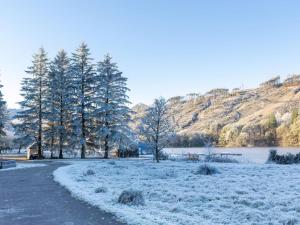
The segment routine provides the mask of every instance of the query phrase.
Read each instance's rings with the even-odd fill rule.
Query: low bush
[[[277,150],[273,150],[272,148],[269,153],[268,162],[274,162],[278,164],[295,164],[300,163],[300,153],[295,154],[295,155],[290,153],[286,154],[282,154],[282,155],[277,154]]]
[[[159,153],[159,160],[168,160],[169,159],[169,155],[161,151]]]
[[[269,161],[275,161],[276,159],[277,154],[277,150],[271,149],[269,152],[268,162]]]
[[[296,219],[292,218],[293,219],[288,219],[288,220],[283,222],[283,225],[297,225],[298,223],[298,221]]]
[[[195,170],[195,174],[200,175],[209,175],[218,174],[219,172],[216,168],[205,163],[206,164],[201,165],[197,170],[196,172]]]
[[[118,199],[118,203],[129,205],[144,205],[145,203],[143,195],[141,191],[135,190],[124,190],[120,195]]]
[[[83,174],[86,176],[95,175],[95,172],[93,170],[89,169]]]
[[[107,192],[107,188],[103,187],[99,187],[95,189],[95,193],[106,193]]]

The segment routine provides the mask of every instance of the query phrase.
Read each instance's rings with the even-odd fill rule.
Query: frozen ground
[[[46,164],[38,163],[18,163],[17,161],[16,167],[8,168],[4,169],[0,169],[0,172],[3,171],[15,170],[22,169],[30,168],[35,167],[41,167],[46,166]]]
[[[211,164],[221,172],[212,176],[198,175],[194,173],[201,163],[185,162],[186,161],[176,162],[166,161],[156,164],[149,160],[124,160],[108,161],[100,160],[96,162],[75,162],[71,165],[59,168],[54,173],[54,179],[69,190],[74,196],[115,214],[130,224],[139,225],[164,225],[235,224],[270,224],[287,224],[291,225],[300,223],[300,165],[248,164]],[[129,189],[142,190],[145,200],[145,206],[129,206],[116,203],[121,192]],[[102,192],[94,193],[98,187]]]

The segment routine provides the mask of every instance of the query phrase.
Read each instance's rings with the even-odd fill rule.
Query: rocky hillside
[[[281,82],[279,77],[273,78],[261,84],[258,88],[245,90],[237,89],[230,90],[226,89],[215,89],[210,91],[203,95],[194,94],[190,94],[184,97],[180,96],[170,98],[168,102],[170,110],[170,117],[175,125],[178,140],[174,142],[175,146],[193,146],[201,143],[201,138],[209,136],[213,139],[216,145],[223,146],[268,146],[272,145],[291,146],[298,146],[300,143],[300,120],[298,117],[298,110],[300,106],[300,75],[294,75]],[[137,105],[132,109],[138,113],[134,117],[135,124],[138,124],[139,119],[143,114],[147,106],[143,105]],[[198,142],[192,139],[199,139]]]

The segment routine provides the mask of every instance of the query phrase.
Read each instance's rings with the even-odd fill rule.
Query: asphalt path
[[[107,213],[85,203],[72,197],[68,191],[55,182],[53,180],[52,172],[59,167],[67,165],[60,162],[51,161],[45,163],[48,165],[44,167],[36,167],[24,169],[0,171],[0,225],[125,225],[125,223],[118,221],[114,215]]]

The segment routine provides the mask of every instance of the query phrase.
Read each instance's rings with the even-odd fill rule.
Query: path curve
[[[125,225],[125,223],[119,222],[114,215],[104,212],[95,207],[89,205],[72,197],[68,191],[53,181],[52,172],[59,167],[67,165],[57,161],[45,163],[49,166],[23,169],[18,170],[4,171],[0,171],[0,225]]]

